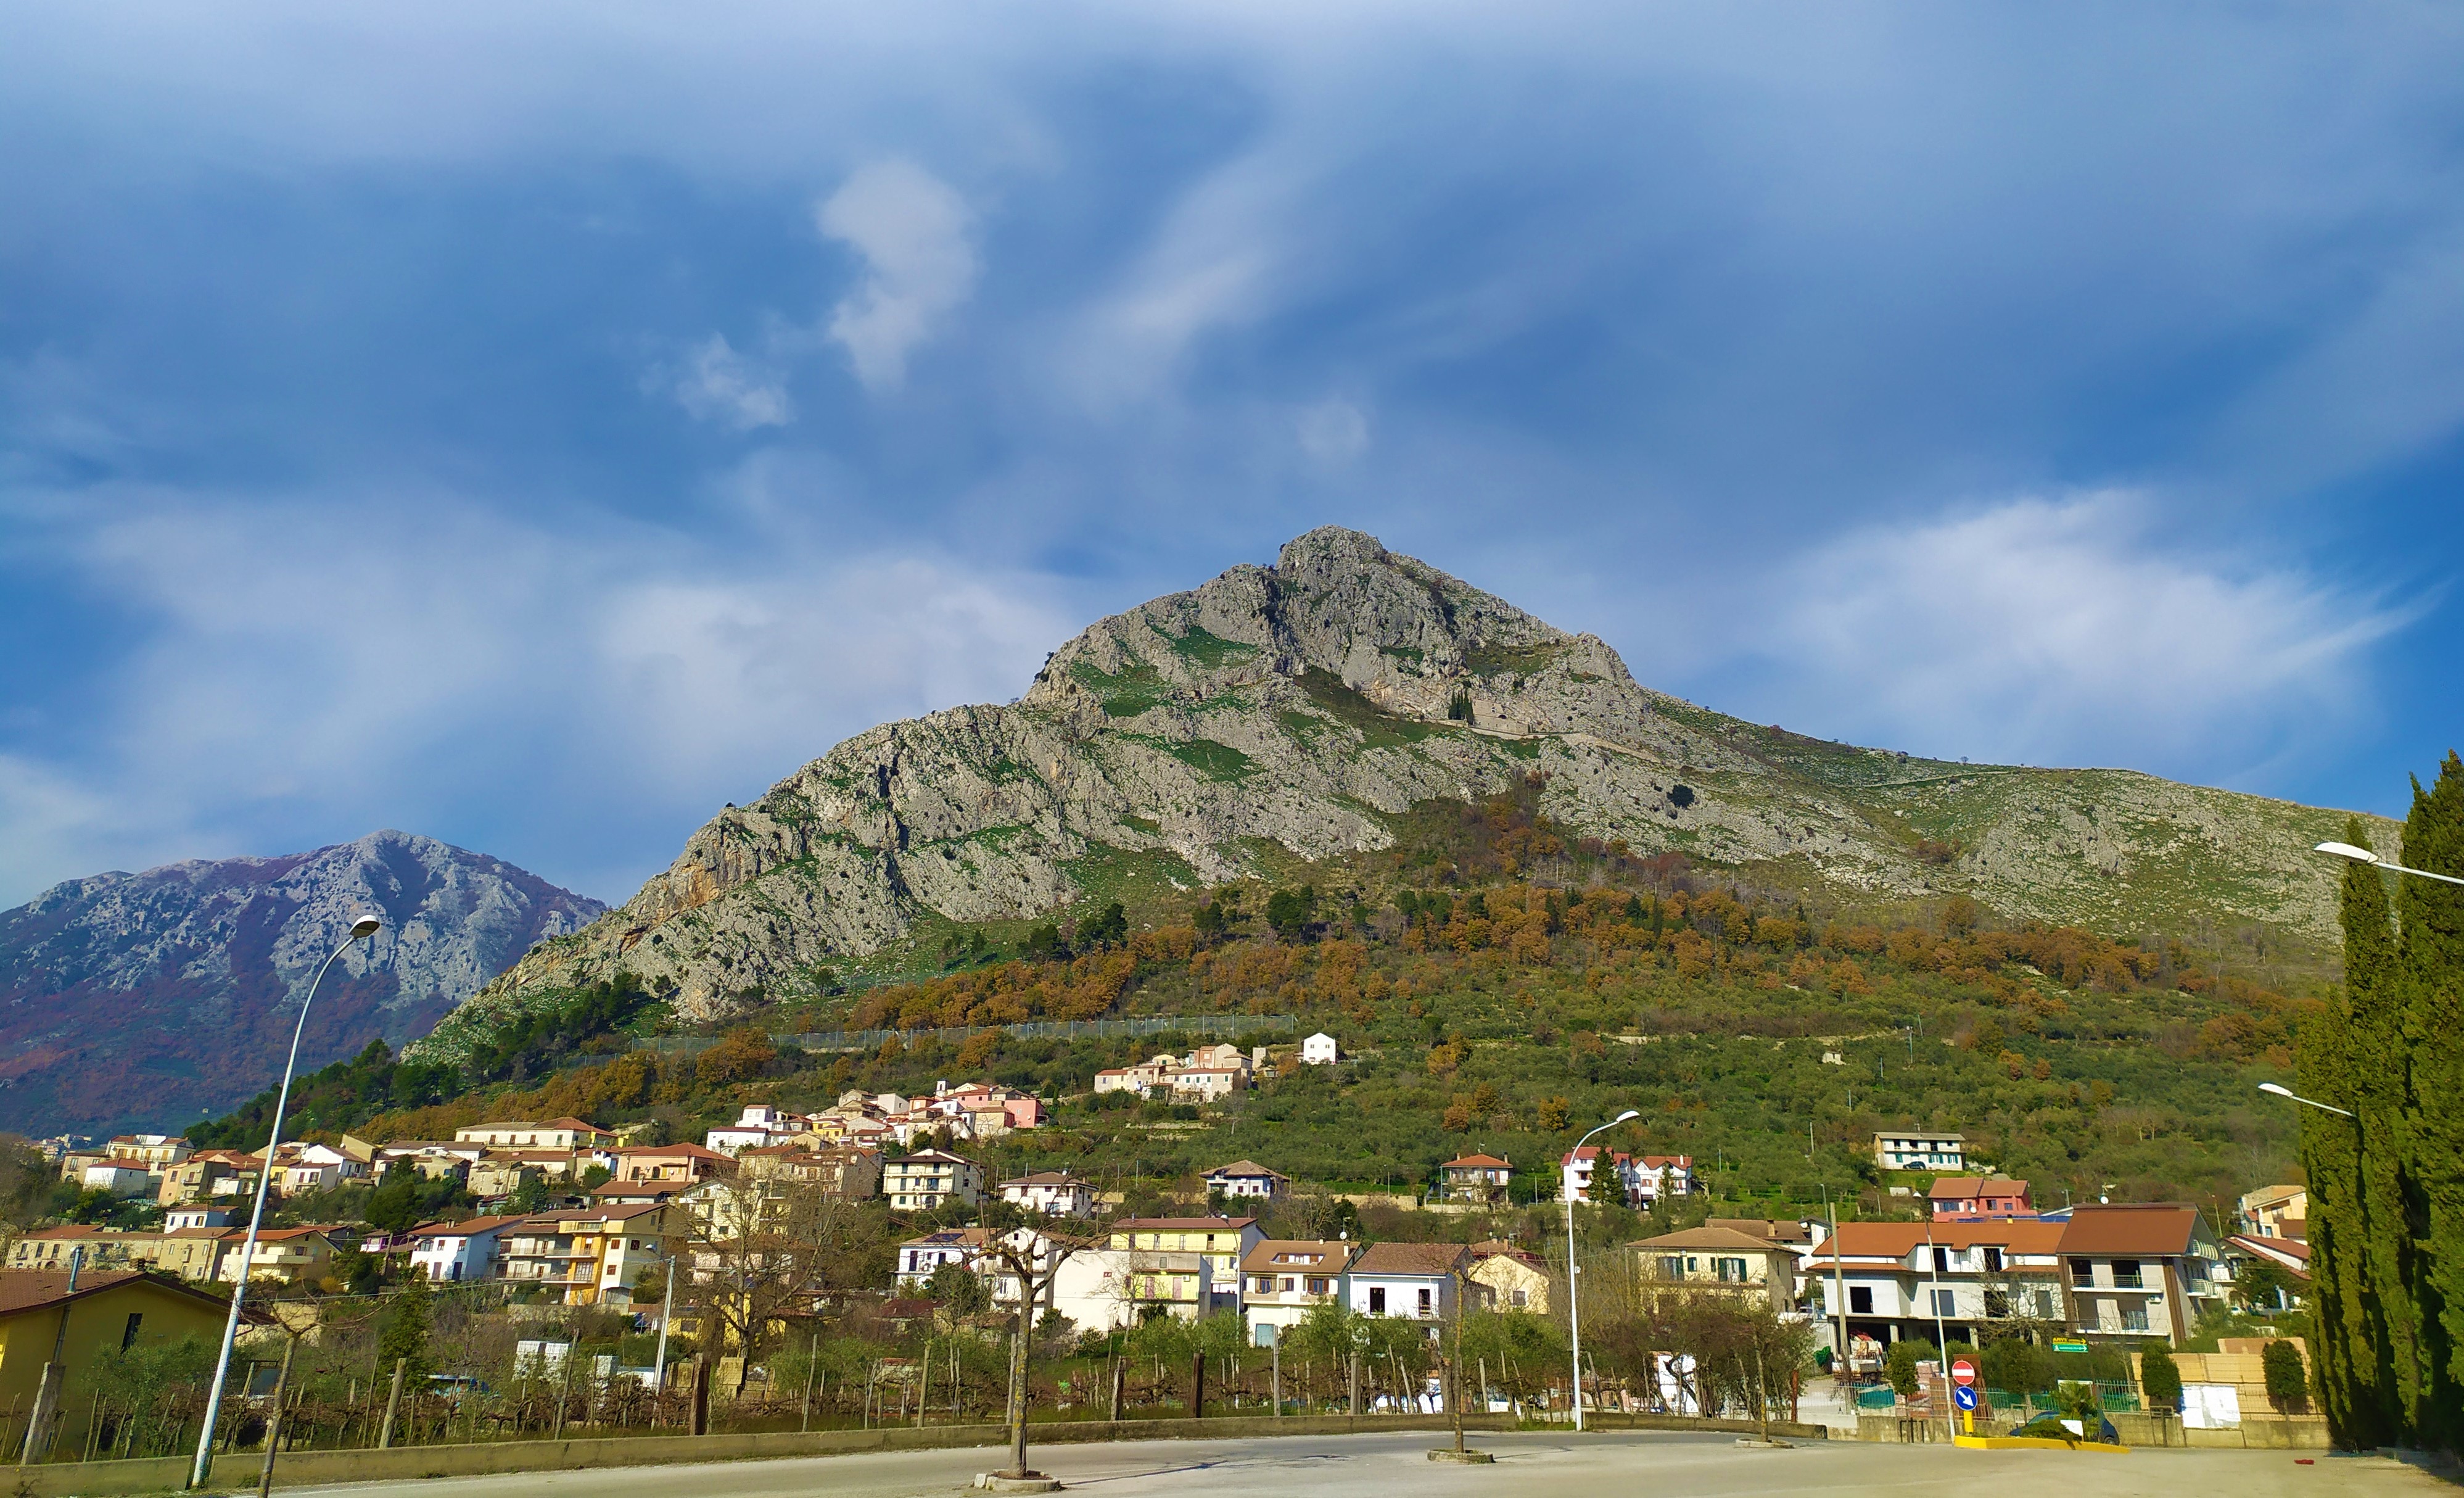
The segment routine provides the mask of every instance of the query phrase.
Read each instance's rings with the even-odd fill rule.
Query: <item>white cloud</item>
[[[56,563],[154,623],[150,638],[101,694],[93,736],[76,755],[0,754],[0,907],[61,878],[188,857],[279,852],[396,825],[451,836],[457,823],[534,829],[539,846],[490,842],[486,850],[617,899],[724,800],[744,801],[850,733],[945,705],[1015,697],[1072,622],[1043,580],[963,565],[922,544],[853,551],[783,523],[726,553],[670,529],[599,519],[588,531],[505,517],[440,494],[333,496],[272,505],[123,491],[87,502],[110,519],[55,541]]]
[[[870,389],[893,388],[903,383],[909,357],[973,292],[979,267],[971,238],[972,217],[963,200],[940,180],[910,162],[892,159],[862,167],[815,209],[820,232],[852,247],[869,265],[865,283],[834,307],[828,334],[847,349],[859,379]]]
[[[1370,440],[1368,420],[1354,404],[1340,398],[1330,398],[1303,409],[1297,421],[1297,435],[1302,448],[1309,456],[1328,466],[1339,466],[1354,461],[1367,451]]]
[[[683,368],[673,373],[672,391],[681,404],[696,418],[719,422],[741,431],[786,424],[793,416],[793,406],[778,372],[737,352],[723,335],[714,334],[691,353]]]
[[[2365,650],[2409,621],[2409,613],[2287,568],[2255,568],[2168,550],[2154,539],[2145,500],[2130,494],[2109,493],[2060,499],[2029,499],[1904,527],[1862,530],[1815,549],[1783,567],[1730,617],[1743,622],[1740,645],[1765,676],[1762,709],[1848,740],[1998,761],[2126,763],[2228,775],[2343,738],[2370,709]]]

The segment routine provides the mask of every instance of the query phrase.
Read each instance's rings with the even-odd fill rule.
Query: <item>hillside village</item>
[[[1335,1317],[1368,1318],[1420,1339],[1414,1369],[1443,1355],[1439,1333],[1462,1315],[1527,1321],[1538,1346],[1554,1340],[1566,1311],[1564,1245],[1534,1224],[1631,1221],[1645,1232],[1585,1248],[1586,1319],[1607,1337],[1639,1306],[1705,1308],[1792,1335],[1838,1381],[1842,1410],[1874,1403],[1903,1413],[1944,1400],[1936,1347],[2074,1349],[2080,1368],[2122,1377],[2143,1348],[2209,1346],[2272,1317],[2298,1326],[2308,1277],[2303,1191],[2294,1186],[2248,1194],[2227,1223],[2181,1202],[2040,1203],[2031,1183],[1980,1171],[1960,1133],[1898,1130],[1872,1136],[1872,1163],[1903,1209],[1886,1222],[1718,1216],[1694,1158],[1583,1143],[1546,1162],[1539,1191],[1509,1158],[1474,1151],[1446,1159],[1416,1197],[1335,1192],[1245,1157],[1205,1169],[1181,1210],[1124,1213],[1119,1193],[1064,1168],[1001,1175],[980,1154],[1051,1123],[1045,1099],[983,1079],[909,1095],[850,1091],[808,1113],[756,1102],[696,1142],[642,1143],[580,1117],[474,1122],[444,1139],[341,1137],[336,1143],[286,1143],[272,1159],[152,1134],[58,1153],[63,1185],[158,1211],[153,1229],[70,1223],[19,1234],[6,1250],[9,1268],[96,1273],[136,1269],[207,1289],[247,1278],[292,1299],[420,1286],[486,1299],[494,1313],[545,1327],[607,1316],[635,1349],[655,1338],[659,1362],[605,1372],[662,1387],[691,1349],[720,1360],[722,1383],[754,1399],[788,1377],[800,1327],[871,1325],[889,1352],[919,1326],[958,1336],[972,1316],[999,1332],[1029,1293],[1031,1317],[1047,1342],[1100,1356],[1164,1321],[1261,1356],[1306,1345]],[[1289,1069],[1343,1064],[1336,1038],[1321,1032],[1291,1047],[1201,1045],[1096,1072],[1094,1092],[1217,1104]],[[1586,1388],[1600,1409],[1700,1409],[1745,1396],[1689,1382],[1674,1344]],[[275,1204],[397,1197],[464,1204],[412,1221],[286,1223],[245,1244],[245,1211],[261,1179]],[[1388,1372],[1372,1380],[1372,1408],[1439,1408],[1435,1377]],[[1571,1397],[1546,1366],[1511,1401],[1543,1415]],[[870,1235],[872,1271],[823,1267],[824,1256],[860,1258]],[[2217,1413],[2262,1393],[2218,1383]]]

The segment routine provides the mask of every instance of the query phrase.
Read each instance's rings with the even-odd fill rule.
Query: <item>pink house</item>
[[[1934,1220],[1979,1219],[2001,1219],[2034,1216],[2027,1181],[1999,1178],[1943,1177],[1936,1179],[1927,1193]]]

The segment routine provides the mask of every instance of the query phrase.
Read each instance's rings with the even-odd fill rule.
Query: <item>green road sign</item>
[[[2057,1353],[2073,1353],[2083,1354],[2089,1351],[2088,1344],[2081,1340],[2055,1338],[2052,1343],[2052,1350]]]

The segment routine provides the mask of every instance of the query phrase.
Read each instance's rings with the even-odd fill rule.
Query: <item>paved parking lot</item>
[[[2219,1494],[2234,1498],[2455,1496],[2458,1488],[2393,1461],[2320,1453],[2149,1450],[2116,1456],[2055,1451],[1967,1451],[1947,1447],[1815,1442],[1785,1450],[1739,1449],[1731,1439],[1650,1433],[1531,1433],[1476,1437],[1472,1443],[1498,1453],[1494,1467],[1430,1465],[1421,1453],[1444,1438],[1398,1433],[1229,1441],[1163,1441],[1041,1447],[1034,1460],[1077,1490],[1106,1498],[1246,1498],[1304,1492],[1314,1498],[1409,1493],[1415,1498],[1711,1498],[1758,1494],[1925,1495],[2174,1498]],[[355,1485],[329,1490],[361,1498],[861,1498],[953,1494],[1002,1458],[996,1447]]]

